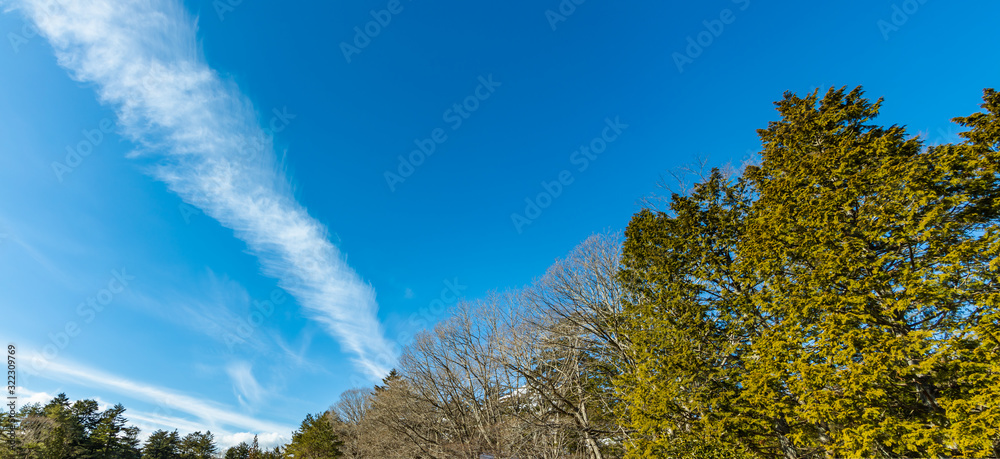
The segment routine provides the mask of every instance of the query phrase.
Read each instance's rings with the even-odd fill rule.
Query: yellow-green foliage
[[[624,321],[633,341],[633,368],[617,382],[625,404],[621,417],[637,434],[631,451],[634,457],[674,455],[666,452],[691,442],[720,445],[716,450],[765,457],[990,457],[1000,455],[1000,356],[998,352],[997,271],[1000,251],[998,167],[1000,163],[1000,94],[986,90],[984,112],[954,120],[969,129],[962,144],[925,147],[902,128],[873,125],[882,101],[869,102],[860,89],[799,97],[788,93],[776,106],[782,118],[759,131],[763,147],[760,164],[729,180],[716,172],[689,196],[674,195],[668,212],[641,211],[633,219],[626,234],[621,281],[630,295]]]

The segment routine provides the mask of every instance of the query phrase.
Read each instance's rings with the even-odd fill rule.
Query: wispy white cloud
[[[247,432],[242,432],[238,433],[226,433],[216,436],[217,443],[222,447],[234,446],[242,442],[251,443],[256,434],[258,437],[258,441],[260,446],[265,449],[284,444],[288,442],[288,437],[275,433],[262,433],[258,434]]]
[[[328,231],[300,205],[250,102],[231,82],[225,81],[204,63],[196,43],[196,22],[177,0],[8,0],[21,8],[53,45],[59,62],[78,80],[95,84],[101,101],[116,108],[123,133],[144,148],[139,154],[158,159],[153,174],[181,197],[234,231],[261,260],[266,274],[273,276],[335,337],[363,371],[374,378],[384,375],[395,359],[395,347],[385,338],[378,318],[374,291],[345,261],[343,254],[330,242]]]
[[[17,387],[16,392],[18,395],[18,400],[17,402],[19,406],[23,406],[33,404],[46,404],[54,398],[54,395],[43,392],[35,392],[23,387]]]
[[[183,435],[198,431],[205,432],[211,430],[215,436],[216,442],[223,450],[244,441],[250,442],[254,435],[258,435],[259,443],[265,447],[274,446],[287,443],[291,435],[291,426],[279,432],[232,432],[223,428],[208,426],[205,423],[157,412],[149,412],[132,409],[128,409],[125,414],[128,424],[141,428],[140,440],[144,441],[156,430],[178,431]],[[35,392],[22,387],[17,387],[19,406],[38,403],[43,405],[52,400],[55,396],[45,392]],[[97,397],[90,398],[98,402],[99,409],[104,410],[108,409],[111,405]]]
[[[28,362],[46,362],[41,365],[24,365],[25,371],[57,382],[77,384],[87,387],[109,391],[122,396],[141,401],[157,406],[165,413],[142,414],[142,412],[129,410],[131,417],[159,425],[173,428],[188,427],[192,429],[220,431],[239,431],[292,433],[293,427],[258,419],[238,413],[223,405],[159,387],[130,380],[120,376],[106,373],[96,369],[62,361],[48,361],[38,354],[27,353],[22,356]],[[190,421],[184,422],[179,418],[169,416],[172,412],[183,413],[196,418],[198,422]]]
[[[202,432],[211,431],[214,433],[219,432],[225,432],[225,430],[215,431],[199,422],[179,417],[166,415],[155,412],[149,412],[133,409],[127,409],[124,416],[129,421],[129,425],[133,425],[140,428],[142,432],[141,438],[144,440],[153,432],[157,430],[164,430],[171,431],[176,429],[181,435],[198,431]]]
[[[261,331],[266,325],[251,319],[249,311],[257,311],[252,309],[254,301],[242,285],[226,276],[220,276],[207,269],[206,276],[196,285],[182,290],[171,288],[166,290],[140,291],[133,294],[133,302],[146,310],[149,314],[192,330],[225,345],[230,352],[243,348],[256,353],[268,353],[273,344],[265,340],[266,334]],[[268,303],[268,311],[273,314],[276,308],[273,303]]]
[[[292,431],[274,432],[234,432],[224,429],[211,429],[199,423],[180,418],[128,409],[125,414],[130,424],[140,428],[140,440],[145,441],[155,430],[163,430],[170,431],[177,430],[182,436],[194,432],[205,432],[210,431],[214,435],[217,446],[223,451],[244,441],[250,443],[256,434],[261,447],[267,448],[288,443],[291,437]]]
[[[304,368],[313,371],[322,370],[322,367],[311,362],[306,358],[312,339],[312,333],[307,329],[301,331],[299,335],[300,344],[298,350],[293,349],[290,343],[288,343],[279,335],[274,335],[274,340],[283,352],[282,356],[284,359],[300,368]]]
[[[253,375],[252,368],[248,362],[233,362],[227,367],[226,371],[232,381],[234,391],[241,403],[246,406],[259,403],[264,394],[264,390]]]

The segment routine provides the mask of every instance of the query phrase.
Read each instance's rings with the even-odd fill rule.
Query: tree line
[[[80,400],[73,402],[64,394],[59,394],[46,404],[31,404],[21,407],[13,417],[6,413],[0,420],[3,435],[0,444],[0,458],[9,459],[196,459],[281,459],[286,457],[286,451],[296,451],[302,431],[296,431],[290,444],[268,450],[260,447],[256,435],[250,443],[245,442],[222,451],[211,432],[195,432],[182,436],[175,430],[171,432],[160,430],[151,433],[144,442],[139,439],[140,429],[129,425],[122,404],[102,410],[96,400]],[[303,424],[303,429],[308,429],[309,425]]]
[[[775,104],[780,118],[758,131],[762,147],[757,161],[737,171],[709,170],[692,186],[646,203],[622,233],[590,237],[530,286],[458,305],[449,317],[405,348],[398,369],[372,390],[348,391],[328,413],[346,457],[427,458],[549,458],[674,457],[679,458],[1000,457],[1000,294],[997,279],[1000,262],[1000,93],[984,90],[983,112],[953,119],[963,129],[960,143],[932,145],[901,127],[874,124],[884,101],[866,99],[862,89],[835,88],[802,96],[788,93]]]
[[[327,412],[307,416],[290,444],[266,453],[249,444],[232,457],[359,458],[718,458],[803,459],[841,457],[1000,457],[1000,291],[997,284],[1000,261],[1000,92],[984,90],[983,111],[953,120],[965,129],[960,143],[932,145],[901,127],[874,124],[884,101],[866,99],[861,89],[836,88],[803,96],[787,93],[775,104],[780,117],[758,132],[763,146],[756,162],[736,170],[710,169],[693,184],[644,203],[623,232],[593,235],[529,286],[459,303],[448,317],[404,347],[399,366],[374,387],[346,391]],[[57,445],[84,444],[109,451],[139,450],[133,431],[112,429],[121,413],[87,427],[85,436],[56,429],[50,404],[34,415],[49,418],[42,436],[32,430],[32,415],[21,418],[17,437],[26,443],[46,435]],[[193,445],[206,438],[156,432],[165,444]],[[24,457],[91,457],[45,455]]]

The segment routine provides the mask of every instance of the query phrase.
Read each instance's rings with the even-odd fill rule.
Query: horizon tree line
[[[932,145],[901,127],[874,124],[884,100],[867,100],[861,87],[800,95],[788,93],[775,104],[780,118],[758,132],[762,147],[757,160],[737,168],[696,168],[693,186],[686,186],[689,175],[677,175],[681,185],[645,201],[623,232],[593,234],[529,285],[458,303],[446,318],[404,347],[398,366],[375,387],[346,390],[327,412],[307,415],[288,445],[264,452],[255,441],[219,453],[210,434],[157,431],[140,448],[137,429],[126,427],[121,405],[100,413],[93,401],[70,403],[62,395],[45,406],[23,407],[17,427],[15,457],[419,458],[646,458],[788,459],[946,457],[1000,457],[1000,286],[1000,92],[984,89],[982,111],[953,121],[963,128],[961,143]]]

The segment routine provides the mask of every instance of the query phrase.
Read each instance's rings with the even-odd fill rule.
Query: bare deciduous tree
[[[620,234],[602,234],[589,238],[565,259],[558,261],[535,284],[518,291],[492,294],[473,302],[460,302],[435,329],[419,334],[403,352],[400,369],[373,390],[346,391],[331,411],[343,439],[348,457],[468,458],[483,455],[508,458],[603,458],[619,456],[626,436],[615,421],[617,403],[611,382],[627,363],[628,338],[619,331],[621,292],[616,279],[620,254]]]

